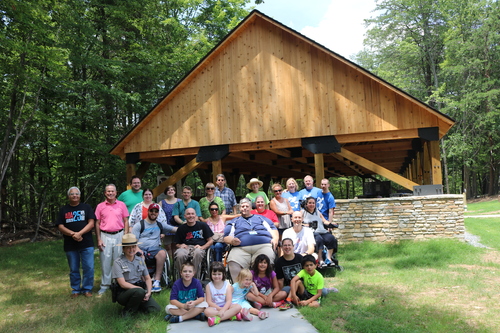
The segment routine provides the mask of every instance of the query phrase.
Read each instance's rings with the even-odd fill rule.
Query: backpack
[[[141,229],[140,230],[140,235],[142,234],[145,228],[145,221],[143,218],[140,222]],[[160,234],[164,234],[162,225],[157,220],[156,223],[160,230]]]

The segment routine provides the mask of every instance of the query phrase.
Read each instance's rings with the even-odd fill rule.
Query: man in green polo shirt
[[[120,194],[117,200],[124,202],[127,207],[129,215],[136,204],[142,202],[143,200],[142,196],[143,190],[141,190],[141,179],[135,175],[131,177],[130,183],[131,189],[127,190]]]

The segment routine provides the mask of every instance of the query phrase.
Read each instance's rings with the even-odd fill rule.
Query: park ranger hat
[[[120,244],[115,245],[117,246],[131,246],[141,244],[143,243],[139,243],[135,235],[131,233],[127,233],[129,234],[125,234],[122,238],[122,243]]]

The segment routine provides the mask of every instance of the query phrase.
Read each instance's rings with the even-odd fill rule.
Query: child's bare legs
[[[273,298],[273,302],[277,302],[283,300],[287,297],[287,293],[284,291],[282,290],[280,291],[276,294],[275,294]]]
[[[251,293],[248,293],[246,296],[247,300],[251,302],[259,302],[261,304],[265,304],[266,302],[265,298],[264,298],[260,295],[255,295]]]
[[[291,293],[292,295],[294,291],[294,294],[296,295],[292,296],[292,302],[297,305],[299,305],[300,301],[299,296],[297,295],[301,295],[304,293],[305,289],[303,284],[301,280],[297,280],[295,284],[295,289],[297,290],[292,290]]]
[[[269,317],[269,312],[262,311],[255,308],[250,308],[250,313],[256,316],[258,316],[259,319],[265,319]]]
[[[229,309],[226,310],[222,316],[219,315],[219,311],[215,308],[211,307],[206,308],[205,313],[206,317],[212,317],[219,316],[220,320],[223,321],[230,319],[241,311],[241,306],[237,304],[232,304]]]
[[[194,307],[188,310],[184,309],[169,309],[170,314],[177,316],[182,316],[182,321],[187,320],[193,318],[204,311],[204,308],[200,307]]]

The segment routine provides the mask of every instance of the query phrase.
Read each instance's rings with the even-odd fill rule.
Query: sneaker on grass
[[[155,280],[153,281],[152,292],[160,292],[162,290],[160,285],[160,281],[159,280]]]

